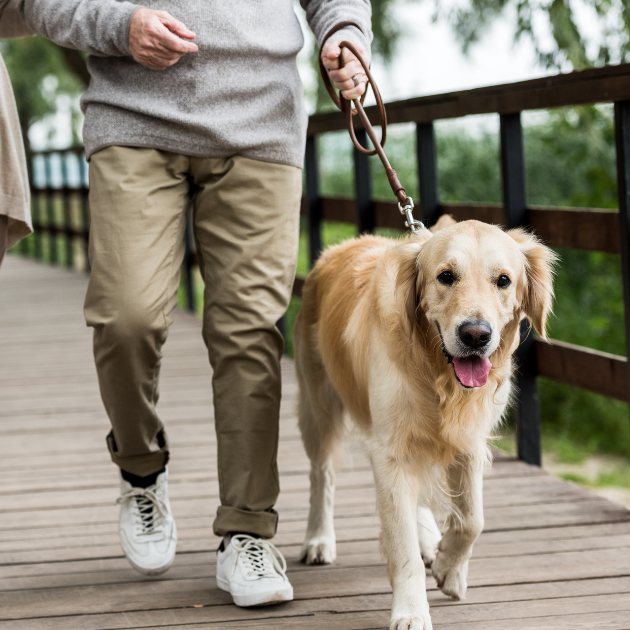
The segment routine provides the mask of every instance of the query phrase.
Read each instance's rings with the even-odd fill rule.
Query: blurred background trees
[[[87,86],[89,78],[83,57],[79,52],[64,49],[51,42],[39,37],[31,37],[15,40],[0,40],[0,50],[10,75],[15,95],[22,132],[27,143],[29,138],[28,132],[33,124],[57,112],[62,106],[68,110],[73,121],[72,130],[75,140],[79,141],[79,120],[78,99]]]

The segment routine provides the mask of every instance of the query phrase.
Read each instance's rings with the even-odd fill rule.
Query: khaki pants
[[[298,246],[301,169],[238,157],[226,159],[195,158],[152,149],[109,147],[92,155],[90,171],[90,204],[91,212],[90,259],[92,272],[85,304],[86,323],[94,328],[94,353],[102,398],[113,427],[107,441],[113,461],[124,470],[143,477],[159,470],[168,462],[168,439],[156,410],[161,353],[176,304],[188,203],[192,200],[194,232],[201,273],[205,283],[203,334],[213,369],[213,387],[221,505],[213,529],[218,536],[237,531],[272,537],[277,528],[277,515],[273,508],[280,490],[276,462],[281,389],[279,364],[284,344],[275,324],[288,307],[295,270]]]

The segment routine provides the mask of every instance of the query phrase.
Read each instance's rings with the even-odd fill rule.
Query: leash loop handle
[[[352,117],[358,114],[361,121],[372,141],[373,129],[363,109],[363,105],[367,92],[367,87],[360,99],[355,99],[351,102],[335,91],[327,71],[324,66],[320,55],[319,59],[320,71],[326,88],[337,108],[346,114],[348,130],[354,145],[361,153],[371,156],[378,154],[378,149],[370,150],[362,146],[356,137]],[[352,42],[342,41],[339,45],[341,49],[345,48],[352,52],[361,64],[368,79],[368,84],[372,87],[377,105],[382,133],[380,141],[375,143],[375,147],[380,145],[381,149],[385,145],[387,137],[387,124],[386,111],[380,93],[372,77],[369,67],[361,53]],[[345,63],[342,53],[339,58],[339,69],[344,67]]]
[[[405,207],[413,208],[413,202],[409,203],[410,198],[406,194],[396,172],[392,167],[383,150],[387,136],[387,120],[385,107],[382,98],[365,59],[352,42],[342,41],[339,45],[341,49],[345,48],[354,54],[361,64],[374,93],[382,130],[382,137],[379,141],[365,112],[363,106],[367,91],[367,87],[360,99],[353,99],[351,103],[340,94],[336,93],[322,59],[321,53],[325,43],[334,33],[348,26],[353,26],[361,30],[357,23],[345,21],[338,24],[328,32],[322,42],[319,57],[319,67],[323,82],[336,107],[346,114],[348,130],[354,145],[358,151],[369,156],[378,155],[384,167],[391,188],[397,198],[402,214]],[[375,148],[371,151],[360,144],[356,136],[352,117],[357,114]],[[415,232],[416,223],[411,216],[410,229]],[[339,58],[339,69],[344,66],[343,53]]]

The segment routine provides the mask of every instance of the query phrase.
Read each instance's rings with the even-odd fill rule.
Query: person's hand
[[[129,33],[129,49],[134,59],[142,65],[153,70],[163,70],[175,64],[184,54],[198,52],[197,44],[185,40],[193,40],[197,36],[183,24],[164,11],[158,11],[140,7],[132,16]]]
[[[367,77],[361,64],[353,53],[346,48],[340,49],[339,45],[341,40],[326,41],[321,53],[321,57],[324,67],[328,70],[330,78],[337,89],[341,91],[342,96],[348,100],[359,98],[365,92],[367,80]],[[344,67],[339,69],[339,55],[343,53]],[[361,54],[364,55],[362,47],[356,42],[352,42]],[[353,76],[357,79],[358,85],[353,80]]]

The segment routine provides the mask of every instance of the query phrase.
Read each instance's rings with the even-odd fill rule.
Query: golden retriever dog
[[[519,343],[520,321],[526,317],[542,337],[552,304],[554,253],[526,231],[516,229],[508,231],[476,221],[456,222],[443,216],[432,232],[423,230],[398,241],[376,236],[364,236],[328,249],[321,257],[304,284],[302,308],[296,322],[294,338],[295,360],[300,390],[299,423],[306,451],[311,461],[311,504],[306,536],[300,556],[307,564],[328,564],[337,557],[333,517],[336,455],[346,428],[346,413],[361,430],[372,463],[381,525],[381,543],[393,592],[391,630],[426,630],[432,627],[426,594],[425,565],[430,567],[441,591],[456,600],[465,597],[471,548],[483,529],[482,474],[491,460],[487,440],[500,422],[510,397],[512,357]],[[431,511],[440,496],[448,509],[441,532]]]

